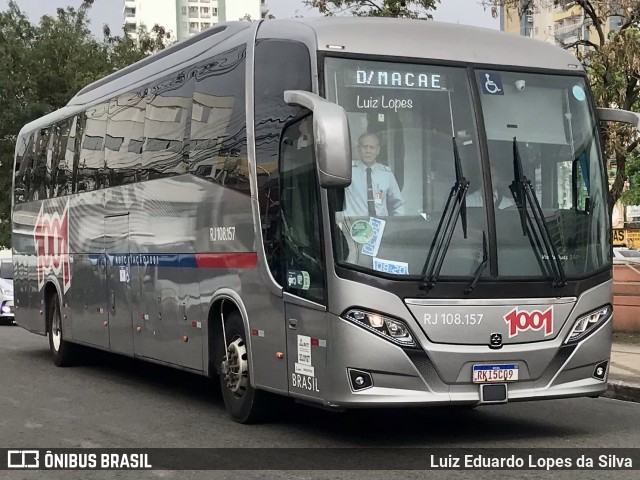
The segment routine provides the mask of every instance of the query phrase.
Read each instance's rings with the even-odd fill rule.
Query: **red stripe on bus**
[[[257,264],[257,254],[254,252],[249,252],[247,253],[216,253],[196,254],[196,262],[199,268],[255,268]]]

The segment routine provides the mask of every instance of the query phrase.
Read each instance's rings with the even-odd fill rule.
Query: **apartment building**
[[[500,14],[502,30],[530,37],[561,46],[570,45],[579,40],[597,39],[597,34],[584,10],[575,2],[562,3],[551,0],[520,0],[520,7],[502,7]],[[620,27],[620,17],[612,16],[606,26],[605,34]]]
[[[171,35],[171,37],[179,41],[209,28],[215,24],[227,21],[270,18],[269,11],[265,0],[124,0],[123,14],[124,18],[124,30],[134,35],[139,25],[143,24],[149,28],[156,24],[163,26]]]

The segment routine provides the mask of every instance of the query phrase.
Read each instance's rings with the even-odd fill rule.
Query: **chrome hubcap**
[[[59,351],[61,340],[61,319],[59,311],[56,310],[54,313],[52,323],[51,329],[51,333],[53,344],[55,351]]]
[[[226,356],[223,358],[221,371],[227,388],[235,395],[239,397],[243,396],[248,386],[248,366],[246,344],[242,338],[237,338],[228,346]]]

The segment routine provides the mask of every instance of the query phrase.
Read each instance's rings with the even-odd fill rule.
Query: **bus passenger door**
[[[110,350],[122,354],[133,356],[133,335],[131,301],[131,271],[129,233],[129,214],[105,217],[104,224],[105,231],[104,240],[105,255],[107,259],[106,275],[107,297],[107,305],[109,329]]]
[[[283,276],[288,354],[289,392],[292,396],[322,399],[327,388],[326,369],[327,342],[326,299],[326,274],[322,250],[319,190],[311,137],[311,115],[289,126],[284,133],[280,153],[280,167],[281,189],[280,207],[282,272]]]

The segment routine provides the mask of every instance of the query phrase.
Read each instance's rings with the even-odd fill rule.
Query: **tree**
[[[337,14],[350,13],[355,16],[395,17],[408,18],[418,18],[431,19],[432,15],[428,12],[435,9],[440,0],[304,0],[304,4],[310,7],[315,8],[325,15],[329,16],[333,16]]]
[[[0,246],[10,247],[11,224],[10,220],[12,171],[14,151],[18,133],[23,126],[37,118],[62,107],[83,87],[164,47],[169,40],[163,28],[157,25],[149,32],[142,28],[135,39],[127,35],[114,37],[106,26],[104,41],[98,41],[90,34],[88,16],[93,0],[85,0],[77,10],[71,7],[57,9],[56,16],[42,16],[39,25],[32,24],[14,1],[10,0],[7,10],[0,12],[0,106],[0,200]]]
[[[113,36],[108,25],[105,25],[103,29],[104,39],[103,46],[106,50],[108,61],[112,70],[119,70],[165,48],[176,41],[165,28],[156,23],[149,31],[145,25],[141,25],[137,28],[135,37],[126,32],[123,36]]]
[[[573,51],[583,63],[589,76],[597,105],[601,107],[617,108],[640,111],[640,1],[636,0],[482,0],[483,4],[494,7],[493,12],[497,15],[497,7],[504,6],[516,8],[521,16],[525,11],[554,6],[566,7],[570,4],[574,4],[582,8],[588,35],[561,46]],[[617,167],[614,179],[609,191],[609,208],[611,212],[615,204],[621,197],[628,174],[626,170],[627,162],[638,147],[638,135],[633,128],[622,125],[608,124],[605,129],[605,150],[609,158],[613,159]],[[608,31],[611,17],[617,20],[618,30]],[[630,193],[624,196],[629,199],[634,196]],[[605,157],[605,168],[609,167]]]

